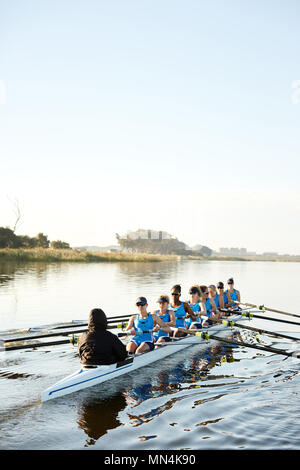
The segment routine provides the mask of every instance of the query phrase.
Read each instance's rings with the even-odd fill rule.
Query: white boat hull
[[[101,365],[92,367],[82,367],[74,373],[64,378],[42,392],[42,401],[44,402],[59,397],[76,392],[83,389],[102,383],[106,381],[120,376],[162,359],[172,354],[188,347],[192,344],[200,344],[202,340],[195,336],[190,335],[176,341],[176,345],[173,343],[166,343],[150,352],[134,356],[122,362],[109,365]],[[210,334],[220,333],[224,330],[229,330],[226,325],[218,324],[206,329],[198,330],[202,331],[208,330]],[[233,315],[227,318],[233,321],[246,319],[240,315]]]

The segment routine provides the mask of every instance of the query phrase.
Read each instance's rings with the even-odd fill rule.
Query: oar
[[[32,332],[45,331],[50,331],[59,329],[63,329],[74,328],[84,326],[88,326],[88,322],[82,323],[78,321],[72,321],[72,323],[70,323],[54,327],[52,327],[48,325],[45,326],[28,328],[27,332]],[[126,315],[120,315],[109,317],[107,317],[108,323],[110,323],[116,321],[121,321],[130,317],[129,313]]]
[[[22,337],[5,339],[0,340],[5,343],[12,343],[24,341],[33,340],[42,338],[46,338],[60,336],[64,336],[68,335],[81,333],[87,331],[87,328],[83,329],[76,330],[61,332],[43,334],[39,335],[26,336]],[[123,322],[120,324],[111,324],[106,328],[108,329],[121,328],[125,328],[127,325],[127,323]],[[46,343],[41,343],[44,344]]]
[[[75,324],[71,324],[66,326],[59,326],[51,328],[52,330],[70,328],[85,326],[89,326],[88,325],[87,321],[86,323],[80,323],[76,325]],[[110,323],[116,321],[120,321],[123,319],[127,319],[131,316],[129,315],[119,315],[115,317],[107,317],[108,323]]]
[[[43,347],[50,346],[65,344],[76,344],[77,342],[77,338],[73,337],[68,340],[63,340],[47,342],[43,342],[32,344],[22,345],[16,346],[12,346],[0,348],[0,351],[9,351],[23,349],[27,349]]]
[[[296,314],[270,308],[263,305],[255,305],[250,303],[246,303],[240,302],[240,304],[245,305],[251,307],[257,308],[259,310],[266,310],[281,314],[295,317],[300,318],[300,315],[298,315]]]
[[[268,317],[260,315],[257,315],[250,312],[246,312],[242,311],[240,314],[245,317],[250,318],[256,318],[273,321],[300,326],[300,323],[286,320],[276,318],[272,317]],[[223,309],[218,309],[222,312],[224,312],[228,313],[228,311]]]
[[[295,357],[300,358],[300,351],[290,352],[284,350],[273,348],[269,346],[265,346],[255,345],[241,341],[235,341],[230,340],[214,335],[212,335],[206,332],[199,332],[182,328],[176,328],[184,333],[191,334],[196,336],[202,339],[212,339],[234,345],[242,346],[251,348],[282,355],[290,357],[292,356]]]
[[[134,336],[133,337],[138,335],[142,335],[148,333],[152,333],[153,330],[146,330],[144,331],[136,331]],[[126,332],[118,333],[117,336],[119,337],[132,336],[130,332],[131,331],[124,331]]]
[[[277,337],[292,340],[298,342],[300,342],[300,338],[298,338],[286,335],[279,333],[275,333],[271,331],[253,327],[235,322],[230,320],[220,320],[212,318],[209,319],[215,323],[219,323],[225,325],[225,326],[236,327],[252,331],[257,332],[260,334],[264,333],[267,334]]]

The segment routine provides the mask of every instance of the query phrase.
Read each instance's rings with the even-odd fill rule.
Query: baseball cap
[[[142,296],[138,297],[136,300],[136,304],[146,305],[148,303],[146,298]]]
[[[162,295],[158,298],[157,303],[160,303],[165,302],[169,303],[169,299],[166,295]]]

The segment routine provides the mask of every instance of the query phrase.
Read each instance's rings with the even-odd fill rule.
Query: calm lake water
[[[41,392],[50,385],[79,368],[79,361],[76,348],[66,345],[0,353],[0,449],[243,449],[300,449],[299,360],[257,350],[228,346],[223,343],[209,342],[205,347],[196,345],[150,366],[113,381],[42,404],[40,398]],[[151,311],[156,308],[156,300],[161,293],[169,293],[174,284],[181,283],[183,300],[187,299],[189,287],[194,283],[210,284],[233,277],[244,301],[260,304],[300,315],[300,263],[256,262],[181,261],[168,263],[144,263],[50,264],[0,265],[0,338],[6,330],[17,330],[75,320],[87,320],[89,311],[100,306],[108,316],[135,313],[135,297],[142,295],[147,297]],[[300,327],[255,319],[250,324],[274,331],[283,331],[300,339]],[[261,340],[274,347],[297,350],[297,343],[261,334]],[[244,340],[253,340],[254,333],[244,330],[242,336]],[[268,312],[269,316],[297,321],[297,319]]]

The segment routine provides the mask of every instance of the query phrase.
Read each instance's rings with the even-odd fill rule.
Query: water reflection
[[[150,398],[162,397],[170,394],[174,394],[182,390],[190,390],[204,387],[201,383],[207,380],[211,369],[222,362],[233,362],[232,348],[220,345],[209,347],[200,357],[199,353],[192,356],[191,358],[180,361],[177,365],[169,370],[161,371],[151,382],[125,392],[127,397],[135,400],[135,406]],[[172,408],[174,404],[186,397],[178,394],[176,397],[142,415],[129,415],[131,426],[137,426],[150,421],[155,417]],[[215,380],[214,375],[210,379]]]
[[[142,283],[148,284],[150,279],[154,281],[156,279],[160,282],[164,280],[167,280],[174,276],[180,269],[180,263],[172,261],[174,262],[142,262],[118,263],[119,272],[126,280],[129,278],[134,278],[134,280],[138,280]]]
[[[137,426],[150,421],[173,407],[175,403],[185,398],[185,394],[176,394],[181,390],[190,390],[200,388],[206,385],[199,383],[207,381],[211,369],[222,362],[233,362],[233,349],[227,346],[216,344],[199,353],[194,353],[191,357],[180,360],[176,365],[171,368],[165,363],[162,369],[161,364],[147,368],[143,371],[138,371],[126,377],[123,384],[108,384],[107,388],[90,390],[90,398],[84,395],[78,406],[78,426],[86,433],[89,438],[86,442],[85,446],[93,445],[102,436],[110,430],[122,425],[117,415],[127,407],[133,409],[146,400],[175,394],[177,395],[171,398],[166,402],[142,414],[127,413],[129,420],[128,425]],[[206,401],[202,399],[195,402],[195,406]],[[153,370],[161,369],[157,374],[153,376]],[[212,400],[221,397],[216,395]],[[98,398],[101,391],[101,399]],[[217,378],[226,377],[222,375]],[[212,380],[217,377],[212,376]]]
[[[34,263],[16,262],[11,262],[7,263],[0,263],[0,283],[7,283],[12,282],[17,278],[15,277],[23,276],[24,278],[29,275],[33,275],[37,279],[45,278],[46,271],[49,271],[49,263],[44,263],[38,262]]]
[[[122,394],[116,394],[118,395],[107,397],[101,401],[89,400],[84,400],[80,406],[78,413],[78,418],[77,422],[80,429],[83,429],[89,438],[86,442],[85,446],[93,445],[100,437],[107,433],[108,430],[113,429],[119,426],[120,422],[118,419],[118,413],[127,406],[126,397]]]

